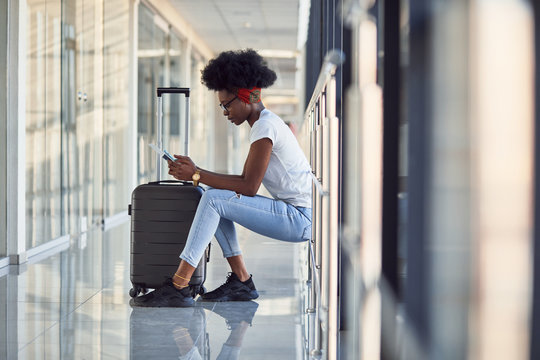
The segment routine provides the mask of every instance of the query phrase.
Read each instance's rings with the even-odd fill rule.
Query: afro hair
[[[201,71],[202,75],[201,81],[208,89],[217,91],[222,90],[227,90],[234,93],[240,88],[246,88],[250,89],[254,87],[266,88],[272,85],[277,77],[274,71],[268,68],[266,62],[257,52],[252,49],[245,49],[247,50],[227,51],[221,53],[215,58],[209,61],[206,67]]]

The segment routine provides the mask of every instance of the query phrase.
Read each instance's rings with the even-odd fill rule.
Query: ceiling
[[[216,53],[226,50],[251,47],[257,49],[274,49],[295,51],[297,46],[299,0],[170,0],[171,3],[194,29]]]
[[[298,114],[298,85],[296,80],[297,66],[299,23],[299,15],[302,0],[169,0],[171,4],[215,54],[227,50],[253,48],[266,58],[268,65],[279,75],[275,85],[263,92],[263,99],[266,105],[279,114],[286,120]]]

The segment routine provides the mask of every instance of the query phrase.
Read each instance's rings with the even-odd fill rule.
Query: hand
[[[192,180],[192,175],[196,172],[197,168],[196,166],[190,158],[186,156],[176,155],[173,156],[177,159],[174,161],[168,161],[169,169],[169,174],[175,178],[179,180],[190,181]]]

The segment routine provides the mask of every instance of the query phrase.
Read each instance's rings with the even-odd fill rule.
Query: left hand
[[[189,157],[175,154],[174,157],[177,159],[174,161],[168,161],[169,169],[169,174],[175,178],[179,180],[190,181],[192,180],[192,175],[196,172],[197,168],[193,161]]]

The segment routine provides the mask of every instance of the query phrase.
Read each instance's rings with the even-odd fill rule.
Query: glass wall
[[[24,18],[27,38],[21,43],[27,46],[25,90],[26,94],[26,213],[27,219],[26,248],[30,249],[66,234],[77,234],[101,223],[103,219],[125,211],[131,195],[130,149],[133,145],[130,103],[137,100],[137,181],[141,183],[155,179],[155,156],[147,144],[156,142],[155,89],[159,86],[189,86],[190,80],[194,85],[191,107],[201,120],[191,131],[192,140],[208,144],[206,135],[209,130],[208,103],[209,92],[200,85],[200,70],[205,62],[203,57],[188,49],[187,43],[169,24],[143,4],[138,4],[138,61],[137,66],[138,94],[136,99],[131,98],[129,90],[132,76],[132,38],[130,30],[132,6],[129,0],[28,0]],[[173,153],[183,153],[184,99],[179,96],[166,96],[165,101],[164,145]],[[197,152],[198,163],[206,166],[210,157],[209,145],[201,145],[201,150]],[[6,12],[0,9],[2,29],[6,30]],[[5,237],[0,235],[0,256],[5,253]],[[5,151],[1,151],[0,166],[6,168]],[[1,123],[0,134],[6,135],[5,122]],[[5,178],[0,181],[3,193],[5,193]],[[1,61],[5,61],[5,49],[2,50]],[[5,232],[4,217],[0,225]],[[6,97],[0,93],[0,101]],[[0,36],[7,37],[5,31]]]
[[[148,145],[157,143],[156,132],[156,96],[155,89],[159,86],[167,86],[165,76],[165,72],[167,41],[167,33],[156,24],[155,17],[148,7],[140,3],[139,8],[139,18],[138,22],[139,26],[138,45],[138,133],[137,137],[138,169],[137,173],[138,179],[138,183],[144,183],[155,179],[156,167],[155,154]]]
[[[207,144],[210,143],[206,138],[211,132],[208,125],[209,120],[205,112],[208,106],[207,101],[207,89],[201,82],[201,70],[204,68],[205,64],[201,56],[194,52],[191,58],[191,72],[190,70],[191,80],[190,82],[192,91],[191,124],[190,144],[197,144],[196,151],[191,151],[191,155],[194,162],[199,166],[206,168],[211,167],[209,163],[209,153]]]
[[[164,106],[167,111],[166,118],[171,119],[167,122],[168,128],[164,128],[164,147],[173,153],[184,154],[184,139],[185,103],[185,99],[181,96],[173,96],[164,96]],[[185,53],[186,42],[173,32],[171,31],[169,38],[169,48],[168,53],[169,59],[170,87],[187,87],[188,85],[184,76],[185,70],[185,61],[182,61]]]
[[[69,232],[85,231],[87,227],[102,220],[102,157],[103,121],[101,109],[102,85],[100,63],[102,59],[98,56],[101,48],[101,3],[81,0],[65,0],[64,25],[67,29],[64,68],[64,107],[70,110],[64,116],[63,152],[66,158],[64,161],[67,168],[63,175],[66,188],[64,203],[68,218]]]
[[[36,1],[38,0],[28,0],[27,21],[26,104],[26,217],[27,221],[26,236],[26,246],[30,249],[62,234],[61,181],[61,71],[62,61],[61,0]]]
[[[49,0],[45,1],[29,0],[26,15],[27,32],[26,91],[26,209],[27,222],[26,247],[30,249],[65,234],[81,232],[101,222],[103,218],[126,210],[130,191],[124,190],[129,179],[128,163],[129,105],[128,83],[129,79],[129,1]]]
[[[129,25],[129,12],[130,6],[128,0],[110,0],[104,2],[103,57],[103,108],[104,130],[103,146],[104,190],[104,217],[106,218],[126,210],[130,197],[130,191],[118,191],[124,189],[129,182],[129,162],[132,158],[129,152],[129,103],[129,59],[130,38]]]
[[[209,125],[213,120],[213,116],[209,116],[210,108],[208,99],[213,95],[200,83],[200,72],[205,64],[205,59],[193,49],[188,54],[186,41],[176,34],[170,25],[144,5],[139,4],[138,65],[138,131],[137,140],[138,162],[138,184],[155,180],[156,166],[155,153],[149,148],[148,144],[157,142],[156,125],[156,88],[161,86],[190,87],[190,155],[198,166],[212,168],[212,140],[213,128]],[[180,95],[164,95],[163,100],[163,147],[174,154],[184,154],[185,130],[185,98]],[[168,178],[166,163],[162,161],[162,178]],[[193,145],[197,144],[196,152]]]

